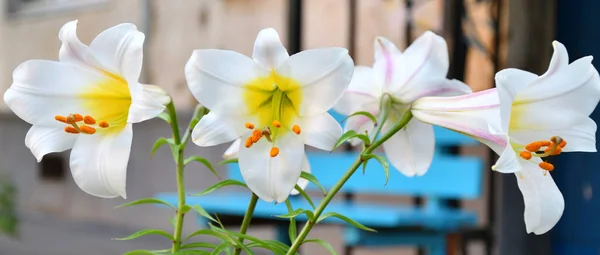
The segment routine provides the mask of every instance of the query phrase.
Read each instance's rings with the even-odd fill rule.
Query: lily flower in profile
[[[393,43],[382,37],[375,38],[375,62],[372,68],[363,66],[356,67],[354,75],[347,91],[334,108],[337,112],[348,115],[361,111],[365,111],[375,115],[380,114],[382,102],[385,97],[391,97],[391,105],[388,119],[382,128],[383,133],[390,129],[402,116],[410,108],[412,103],[419,98],[427,96],[449,96],[466,94],[471,92],[470,87],[459,81],[446,79],[449,65],[447,45],[443,38],[433,33],[428,31],[415,40],[404,52],[400,52]],[[412,118],[406,126],[383,144],[386,155],[393,166],[407,176],[423,175],[429,169],[434,153],[434,135],[433,126]],[[366,116],[357,115],[348,119],[345,126],[345,130],[354,130],[360,133],[372,133],[375,124]],[[360,143],[360,139],[352,139],[353,146]]]
[[[164,91],[156,86],[142,85],[138,82],[142,65],[142,50],[144,35],[132,24],[121,24],[108,29],[98,35],[89,46],[82,43],[76,35],[77,21],[72,21],[65,24],[58,33],[62,44],[59,53],[59,61],[39,60],[28,60],[18,66],[13,73],[13,83],[4,95],[4,101],[17,116],[33,125],[26,135],[25,143],[39,162],[46,154],[71,149],[70,166],[75,182],[82,190],[92,195],[105,198],[126,197],[126,172],[132,141],[132,124],[158,116],[165,109],[164,104],[171,100]]]
[[[589,116],[596,107],[600,99],[600,79],[597,71],[591,63],[592,56],[580,58],[569,65],[568,52],[560,42],[553,42],[554,52],[548,70],[541,76],[517,69],[506,69],[495,74],[497,88],[467,95],[447,98],[427,97],[417,100],[413,105],[412,112],[415,118],[427,123],[437,125],[457,131],[472,137],[487,145],[501,157],[491,169],[504,173],[516,173],[518,185],[524,197],[525,207],[524,217],[528,233],[543,234],[550,230],[561,218],[564,208],[564,201],[561,193],[548,172],[555,171],[554,166],[546,159],[567,152],[596,152],[596,124]]]
[[[299,179],[303,165],[305,144],[324,150],[331,150],[342,133],[340,125],[327,112],[339,99],[351,80],[353,67],[353,63],[346,49],[338,48],[327,48],[307,50],[290,56],[280,41],[278,33],[273,29],[265,29],[260,31],[255,42],[252,59],[234,51],[208,49],[210,50],[195,50],[186,66],[186,76],[191,92],[200,103],[211,110],[209,114],[203,117],[193,130],[192,137],[193,142],[200,146],[211,146],[232,141],[239,138],[243,139],[239,146],[239,166],[243,177],[250,190],[263,200],[282,202],[287,198]]]

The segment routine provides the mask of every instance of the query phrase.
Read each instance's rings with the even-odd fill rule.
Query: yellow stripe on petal
[[[129,109],[132,103],[131,96],[127,81],[120,76],[109,72],[103,71],[106,75],[104,80],[98,82],[82,93],[80,97],[84,99],[84,105],[90,116],[105,126],[107,126],[101,130],[109,133],[119,132],[126,126],[129,113]]]

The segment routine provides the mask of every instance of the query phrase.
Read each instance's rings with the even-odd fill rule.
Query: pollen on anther
[[[81,124],[80,129],[83,133],[89,134],[93,134],[97,131],[96,130],[95,128],[83,125],[82,126]]]
[[[544,170],[548,171],[552,171],[554,170],[554,166],[550,163],[546,162],[541,162],[540,164],[539,162],[539,167],[543,169]]]
[[[68,126],[64,128],[64,131],[68,133],[75,134],[79,134],[79,131],[77,130],[72,126]]]
[[[565,147],[567,143],[566,140],[563,140],[559,143],[558,147],[560,148],[564,148]]]
[[[99,127],[103,128],[107,128],[109,127],[109,123],[106,121],[100,121],[98,125]]]
[[[279,148],[275,147],[272,147],[270,151],[270,156],[272,157],[276,157],[279,153]]]
[[[525,147],[527,151],[532,152],[537,152],[542,146],[542,142],[541,142],[537,141],[539,142],[534,142],[529,144]]]
[[[262,137],[262,135],[260,130],[257,129],[253,131],[252,136],[252,142],[255,143],[259,141]]]
[[[67,117],[58,115],[56,115],[55,117],[55,121],[56,120],[60,122],[67,123]]]
[[[280,128],[282,124],[277,120],[273,120],[272,123],[272,125],[278,128]]]
[[[73,114],[73,115],[75,118],[75,122],[83,121],[84,117],[80,114]]]
[[[295,124],[292,128],[292,131],[298,135],[301,133],[301,130],[299,125]]]
[[[85,124],[91,125],[96,124],[96,120],[92,117],[87,115],[83,117],[83,120]]]
[[[246,128],[249,129],[254,129],[254,124],[249,122],[246,122],[245,125]]]
[[[253,140],[252,137],[248,137],[245,142],[245,146],[246,148],[250,148],[253,144]]]
[[[524,159],[528,160],[532,158],[531,152],[527,151],[521,151],[520,153],[520,157]]]

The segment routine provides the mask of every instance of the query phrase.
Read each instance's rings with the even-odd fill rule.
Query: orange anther
[[[79,127],[81,131],[82,132],[86,134],[93,134],[97,131],[96,130],[95,128],[83,125],[82,125]]]
[[[250,129],[254,129],[254,124],[249,122],[246,122],[245,125],[246,128]]]
[[[79,134],[80,132],[72,126],[69,126],[65,127],[64,131],[68,133],[75,134]]]
[[[563,140],[559,143],[558,147],[560,148],[564,148],[565,147],[567,143],[566,140]]]
[[[544,170],[548,171],[552,171],[554,170],[554,166],[551,164],[547,162],[541,162],[540,164],[539,162],[539,167],[543,169]]]
[[[562,151],[562,146],[561,148],[560,146],[556,148],[553,154],[553,155],[557,155],[561,153]]]
[[[292,131],[298,135],[301,133],[301,129],[300,129],[299,125],[295,124],[292,128]]]
[[[246,148],[250,148],[253,144],[253,140],[252,137],[248,137],[245,142],[245,146]]]
[[[533,152],[537,152],[542,146],[542,142],[534,142],[529,144],[525,147],[527,151]]]
[[[272,125],[278,128],[280,128],[282,124],[277,120],[273,120],[272,123]]]
[[[548,153],[552,150],[555,149],[554,143],[551,142],[549,146],[544,150],[544,153]]]
[[[75,118],[75,122],[78,122],[83,120],[84,119],[82,115],[80,114],[73,114],[73,115]]]
[[[261,131],[257,129],[252,132],[252,142],[255,143],[259,141],[262,137]]]
[[[68,115],[66,118],[66,122],[69,123],[75,123],[76,121],[76,117],[72,114]]]
[[[551,144],[551,141],[540,141],[541,146],[551,146],[552,142]]]
[[[279,149],[276,147],[272,147],[272,149],[270,151],[270,156],[272,157],[276,157],[279,153]]]
[[[99,127],[103,128],[107,128],[109,127],[109,123],[106,121],[100,121],[98,125]]]
[[[62,116],[58,115],[55,116],[55,120],[56,120],[60,122],[67,123],[67,117]]]
[[[527,151],[521,151],[520,153],[520,157],[526,160],[528,160],[532,158],[531,152]]]
[[[85,124],[91,125],[96,124],[96,120],[92,117],[87,115],[83,117],[83,120]]]

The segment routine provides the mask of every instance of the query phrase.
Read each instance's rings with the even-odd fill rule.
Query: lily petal
[[[167,92],[159,86],[146,84],[140,84],[142,87],[143,92],[150,95],[155,100],[160,104],[164,106],[171,102],[171,98]]]
[[[233,141],[233,142],[224,153],[223,156],[223,158],[227,160],[236,158],[238,157],[238,153],[242,138],[239,138]]]
[[[334,105],[334,110],[344,115],[348,115],[361,110],[365,110],[363,106],[365,104],[369,104],[375,102],[376,108],[377,110],[379,108],[378,99],[382,93],[382,87],[375,82],[375,77],[372,68],[361,66],[355,67],[353,76],[348,88],[338,102]]]
[[[596,133],[597,127],[596,122],[589,118],[585,118],[584,120],[568,128],[562,129],[527,130],[515,130],[511,132],[511,136],[516,139],[522,141],[531,141],[546,140],[553,136],[559,136],[567,141],[567,145],[562,149],[562,152],[597,152],[596,143]]]
[[[405,103],[410,103],[422,97],[431,96],[441,96],[445,97],[462,95],[472,93],[472,91],[470,87],[462,82],[457,80],[450,80],[443,77],[441,78],[425,78],[412,81],[404,87],[407,88],[411,88],[406,90],[404,88],[401,93],[394,93],[394,97]]]
[[[232,141],[249,132],[249,130],[244,127],[245,120],[237,116],[233,116],[212,111],[199,120],[192,132],[192,141],[199,146],[212,146]]]
[[[73,134],[66,133],[62,128],[48,127],[43,127],[34,125],[29,130],[25,138],[25,144],[36,158],[38,163],[41,161],[44,155],[54,152],[61,152],[72,148],[78,136]]]
[[[67,23],[60,29],[59,34],[59,39],[63,42],[59,51],[59,58],[60,62],[65,62],[87,67],[93,67],[101,69],[101,64],[95,57],[87,45],[83,44],[79,39],[76,32],[78,20],[74,20]]]
[[[396,56],[401,54],[401,51],[397,48],[395,44],[385,37],[377,36],[374,42],[374,59],[376,62],[384,59],[389,58],[392,56]]]
[[[103,135],[80,135],[74,145],[71,153],[70,164],[71,171],[76,184],[80,188],[87,193],[98,197],[109,198],[113,198],[119,196],[126,198],[126,174],[128,161],[130,153],[133,134],[131,124],[127,124],[123,130],[119,133]]]
[[[350,130],[353,130],[360,134],[364,134],[366,133],[371,134],[375,126],[374,125],[373,121],[369,118],[365,116],[357,115],[359,116],[354,116],[347,119],[346,122],[344,129],[344,133]],[[357,138],[353,138],[349,140],[349,141],[352,146],[356,146],[362,143],[362,140],[361,140]]]
[[[293,55],[284,62],[276,71],[284,77],[290,77],[303,87],[287,92],[288,97],[310,99],[303,103],[295,106],[298,111],[300,116],[309,116],[325,112],[334,106],[348,86],[353,74],[354,64],[346,49],[340,48],[322,48],[303,51]]]
[[[434,133],[432,125],[427,124],[415,119],[413,119],[407,124],[405,128],[399,131],[383,144],[384,149],[388,159],[395,168],[405,175],[410,177],[415,175],[420,176],[426,173],[432,161],[435,149]],[[388,130],[389,125],[385,125],[383,129]]]
[[[242,144],[240,144],[239,155],[239,164],[242,176],[251,191],[255,193],[258,197],[267,202],[275,201],[279,203],[285,201],[297,183],[301,173],[303,165],[304,153],[304,146],[300,137],[291,132],[279,137],[274,145],[279,148],[279,154],[275,157],[270,157],[270,151],[274,146],[265,139],[260,140],[251,147],[247,148]]]
[[[305,154],[302,167],[302,171],[304,172],[311,173],[311,171],[310,164],[306,155]],[[309,183],[309,181],[303,178],[299,178],[297,184],[303,191],[308,185]],[[290,194],[291,195],[296,195],[301,194],[295,189],[293,189]]]
[[[219,111],[237,113],[241,115],[248,114],[243,110],[247,108],[243,99],[244,86],[259,77],[265,77],[269,75],[268,70],[262,67],[250,58],[234,51],[218,50],[195,50],[185,66],[185,73],[189,88],[194,97],[202,104],[213,111]],[[235,100],[222,100],[225,98],[235,98]]]
[[[142,85],[138,84],[140,90],[136,93],[132,93],[132,101],[131,105],[129,109],[129,113],[127,123],[136,123],[144,121],[153,118],[157,116],[164,111],[165,107],[164,102],[168,103],[170,101],[170,97],[159,87],[151,85]]]
[[[508,133],[509,129],[509,124],[516,124],[511,122],[511,117],[513,109],[513,103],[518,94],[525,90],[531,84],[537,79],[537,75],[517,69],[505,69],[500,71],[495,75],[495,79],[498,89],[497,88],[500,106],[501,130],[504,132]]]
[[[298,124],[301,128],[301,135],[303,138],[305,144],[323,150],[332,150],[335,144],[342,134],[342,129],[340,125],[329,113],[326,112],[321,114],[301,118],[298,120]]]
[[[113,73],[118,74],[125,78],[129,84],[137,84],[140,74],[142,66],[143,50],[143,46],[145,37],[143,33],[137,30],[136,25],[129,23],[124,23],[112,27],[102,32],[91,42],[89,47],[95,57],[102,65],[103,69]]]
[[[253,58],[259,63],[268,69],[272,69],[276,68],[284,62],[289,56],[287,51],[281,42],[278,34],[276,30],[272,28],[268,28],[260,31],[257,37],[254,45]]]
[[[564,200],[560,191],[554,182],[550,174],[546,174],[534,163],[521,160],[523,167],[523,171],[517,172],[516,175],[518,185],[523,195],[525,206],[525,211],[524,216],[526,227],[528,233],[532,232],[539,235],[543,234],[550,230],[560,219],[564,210]]]

